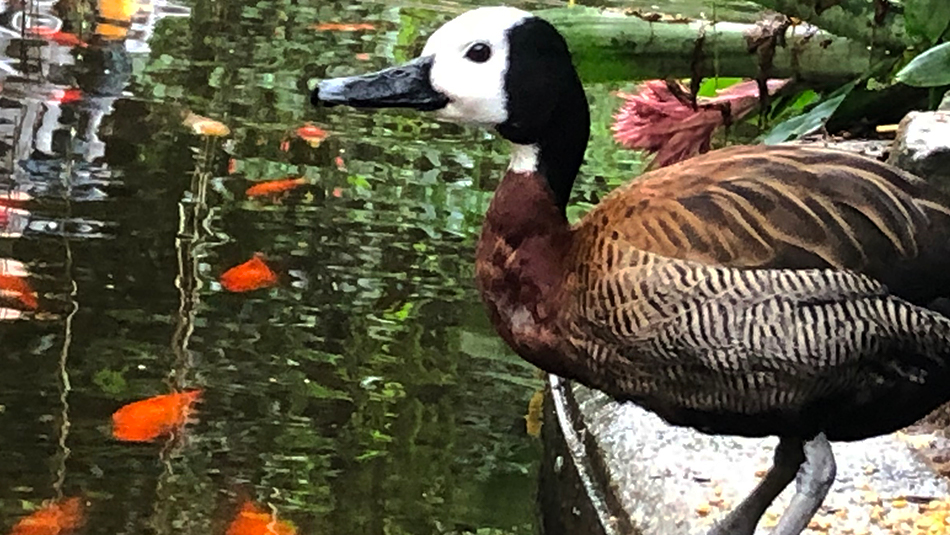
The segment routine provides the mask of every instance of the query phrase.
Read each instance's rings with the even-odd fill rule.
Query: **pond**
[[[536,533],[538,526],[535,498],[541,444],[528,405],[544,383],[537,371],[514,356],[491,331],[473,285],[473,247],[490,194],[507,162],[506,145],[483,131],[439,124],[413,113],[311,109],[306,90],[308,79],[362,72],[412,58],[434,28],[466,7],[454,3],[267,0],[214,0],[178,5],[159,0],[64,0],[16,4],[1,18],[4,58],[0,63],[0,232],[0,532],[5,533],[49,500],[81,496],[87,504],[83,534],[225,533],[243,503],[251,501],[312,534]],[[607,128],[616,103],[611,87],[589,87],[596,127],[574,210],[579,210],[640,170],[636,154],[615,149]],[[111,414],[127,403],[180,390],[202,390],[184,429],[145,443],[114,438]],[[259,255],[277,275],[273,286],[233,293],[219,283],[222,273]],[[301,178],[286,192],[249,197],[251,185],[287,178]],[[706,9],[712,2],[693,2],[682,9]],[[531,9],[557,4],[521,3]]]

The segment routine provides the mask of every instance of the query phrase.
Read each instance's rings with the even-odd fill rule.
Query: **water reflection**
[[[276,514],[304,533],[534,533],[534,478],[540,443],[526,432],[525,413],[539,382],[533,369],[514,357],[490,331],[472,287],[471,246],[504,155],[482,132],[441,126],[409,114],[324,116],[309,109],[300,81],[329,69],[365,69],[413,54],[423,37],[451,13],[438,9],[369,3],[300,5],[289,1],[197,3],[188,8],[151,2],[65,0],[20,6],[5,15],[0,112],[0,227],[0,273],[29,283],[36,306],[12,283],[0,286],[0,318],[0,343],[0,533],[53,500],[58,508],[80,495],[86,504],[82,533],[226,533],[242,515]],[[191,388],[204,391],[189,424],[154,442],[125,443],[113,437],[112,413],[129,402]],[[218,282],[222,272],[260,253],[277,275],[277,285],[251,292],[231,293]],[[249,186],[299,176],[304,182],[277,195],[247,196]],[[228,136],[199,135],[186,118],[199,116],[222,122]],[[319,143],[300,131],[309,124],[328,131]],[[317,29],[322,22],[365,24],[361,29]]]

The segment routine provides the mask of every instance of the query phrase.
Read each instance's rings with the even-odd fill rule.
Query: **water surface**
[[[0,210],[0,270],[22,270],[39,295],[36,311],[9,293],[3,296],[0,336],[0,533],[48,500],[80,495],[90,504],[84,534],[222,533],[245,498],[266,504],[307,534],[536,533],[536,471],[541,443],[525,429],[528,401],[543,384],[536,370],[514,356],[491,331],[473,287],[472,250],[484,211],[506,163],[506,145],[484,131],[440,124],[414,113],[310,109],[306,92],[307,80],[373,70],[415,56],[434,27],[476,3],[209,0],[184,5],[99,3],[99,9],[139,11],[127,37],[115,39],[95,22],[92,3],[64,0],[9,10],[3,17],[0,110],[0,192],[29,194],[33,200]],[[124,404],[159,394],[195,388],[205,390],[198,412],[181,434],[152,443],[130,444],[111,438],[110,415]],[[639,170],[636,154],[615,151],[607,127],[616,102],[609,87],[590,87],[596,128],[573,211],[578,211]],[[257,254],[262,253],[281,278],[276,286],[247,293],[226,292],[217,281],[221,273]],[[303,176],[308,183],[282,196],[251,199],[244,190],[257,182]],[[200,136],[182,121],[191,112],[223,122],[231,131],[224,137]],[[326,140],[314,147],[295,133],[308,122],[330,132]],[[366,23],[373,29],[322,32],[313,27],[320,22]],[[77,34],[85,43],[70,42],[62,33]],[[556,3],[521,3],[532,10]]]

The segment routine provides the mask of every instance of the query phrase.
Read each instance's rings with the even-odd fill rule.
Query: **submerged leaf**
[[[944,43],[930,49],[916,57],[907,65],[897,73],[896,80],[908,85],[918,87],[934,87],[950,84],[950,43]]]
[[[151,441],[161,436],[169,434],[185,424],[193,405],[201,396],[202,390],[193,390],[184,392],[157,396],[126,405],[121,408],[113,414],[113,436],[119,440],[137,442]]]

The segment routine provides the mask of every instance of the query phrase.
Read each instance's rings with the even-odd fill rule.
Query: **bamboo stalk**
[[[758,55],[750,52],[746,34],[755,30],[755,25],[694,20],[682,22],[651,22],[635,16],[593,8],[574,7],[545,10],[537,13],[556,26],[568,42],[581,78],[586,82],[610,82],[670,77],[681,78],[689,77],[698,72],[704,76],[757,77],[760,69]],[[870,68],[873,57],[866,45],[821,31],[810,25],[798,25],[787,28],[785,47],[777,47],[769,73],[771,77],[795,77],[814,84],[833,84],[862,75]]]

